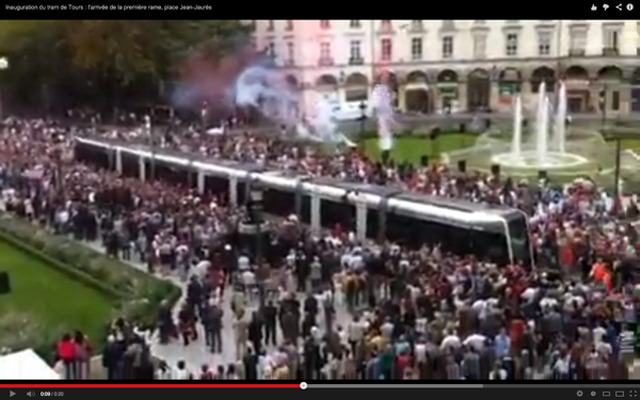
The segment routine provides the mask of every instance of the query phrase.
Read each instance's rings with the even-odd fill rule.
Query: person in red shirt
[[[57,355],[58,359],[62,360],[65,370],[65,379],[75,379],[76,373],[75,368],[76,350],[76,346],[74,342],[69,334],[65,334],[60,340],[57,345]]]
[[[404,352],[396,356],[396,368],[399,377],[404,378],[406,369],[410,366],[411,359],[409,354],[406,353],[408,352]]]
[[[598,260],[593,266],[590,275],[593,280],[598,283],[602,282],[607,272],[607,270],[606,266],[603,262],[602,259],[598,259]]]
[[[523,343],[522,344],[524,334],[526,329],[526,323],[522,316],[518,314],[510,323],[509,328],[509,333],[512,346],[514,352],[518,353],[522,347]]]

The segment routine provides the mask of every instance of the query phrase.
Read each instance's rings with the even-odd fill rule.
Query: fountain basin
[[[589,159],[578,154],[548,151],[542,160],[537,151],[524,151],[519,154],[515,154],[511,152],[496,154],[491,157],[491,162],[509,168],[540,170],[555,170],[572,169],[578,167],[590,165]]]

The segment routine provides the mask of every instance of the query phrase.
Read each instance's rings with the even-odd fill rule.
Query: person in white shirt
[[[245,271],[251,269],[249,257],[243,254],[237,259],[238,269],[240,272]]]
[[[443,339],[441,343],[441,349],[445,351],[450,349],[455,350],[456,350],[460,348],[462,344],[459,337],[452,332],[448,332],[446,336]]]
[[[154,374],[155,379],[158,380],[171,380],[172,378],[172,371],[164,361],[160,361],[159,365]]]
[[[425,365],[423,364],[427,362],[427,353],[426,344],[421,340],[420,340],[415,344],[414,348],[414,352],[417,365]]]
[[[592,331],[592,335],[594,344],[597,346],[602,343],[607,332],[605,328],[601,326],[596,326]]]
[[[349,341],[352,347],[352,351],[356,352],[355,351],[356,345],[364,338],[365,327],[363,323],[358,316],[354,316],[353,320],[352,320],[347,327],[347,332]]]
[[[464,341],[463,344],[468,347],[477,350],[478,352],[482,351],[484,347],[487,340],[487,337],[483,335],[476,333],[469,335]]]
[[[195,268],[195,275],[199,277],[201,280],[205,278],[208,272],[211,267],[211,262],[207,260],[203,260],[198,262]]]
[[[189,380],[193,379],[193,377],[192,373],[187,370],[185,361],[181,360],[179,362],[178,360],[176,367],[173,372],[172,375],[172,379],[175,380]]]

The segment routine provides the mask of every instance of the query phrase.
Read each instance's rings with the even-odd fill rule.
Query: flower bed
[[[166,300],[173,304],[180,298],[181,290],[170,282],[162,280],[89,248],[67,237],[53,234],[44,228],[9,215],[4,214],[0,223],[0,240],[21,251],[44,264],[59,271],[68,277],[94,290],[110,300],[115,306],[115,315],[123,317],[132,322],[136,322],[148,326],[155,326],[158,306],[161,301]],[[28,343],[29,347],[34,347],[39,350],[53,344],[51,335],[47,333],[45,343]],[[104,337],[94,338],[94,342],[102,343],[106,337],[107,325],[112,321],[105,321]],[[38,323],[39,331],[50,328]]]

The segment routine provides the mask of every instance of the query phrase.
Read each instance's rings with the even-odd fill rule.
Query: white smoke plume
[[[321,142],[344,142],[350,145],[354,144],[343,135],[337,132],[335,113],[329,100],[321,95],[315,103],[315,107],[310,111],[310,115],[302,115],[301,93],[287,81],[282,73],[271,68],[259,65],[252,65],[244,70],[236,79],[233,90],[234,103],[239,106],[244,107],[250,106],[256,108],[265,117],[279,125],[284,125],[287,129],[294,130],[298,136]]]
[[[368,115],[371,116],[375,115],[377,123],[377,127],[379,136],[379,148],[383,151],[392,149],[393,145],[393,134],[392,129],[395,122],[393,104],[393,95],[391,90],[387,84],[378,84],[373,89],[368,107]]]

